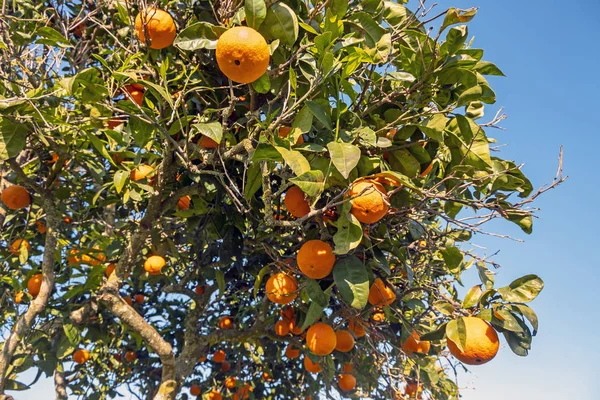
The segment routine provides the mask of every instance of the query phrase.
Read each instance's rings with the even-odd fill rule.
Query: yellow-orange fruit
[[[287,137],[292,130],[292,128],[287,126],[283,126],[279,128],[278,133],[279,136],[284,138]],[[300,136],[299,136],[295,144],[295,145],[299,145],[304,143],[304,139],[302,135]]]
[[[208,137],[203,135],[198,142],[198,144],[201,148],[208,149],[213,149],[217,148],[219,144],[215,141],[212,139]]]
[[[298,324],[297,324],[295,320],[291,320],[288,325],[289,329],[289,333],[290,331],[292,334],[297,336],[302,334],[303,331],[301,326]]]
[[[183,196],[178,200],[177,207],[178,210],[188,210],[190,206],[191,199],[190,196]]]
[[[207,398],[209,400],[222,400],[222,396],[219,391],[213,390],[212,391],[208,393]]]
[[[27,286],[28,291],[31,296],[35,297],[38,295],[41,288],[43,278],[42,274],[36,274],[32,276],[28,279]]]
[[[341,330],[336,332],[336,345],[335,350],[346,353],[350,351],[354,348],[355,342],[354,338],[350,332],[346,330]]]
[[[410,355],[413,353],[420,353],[427,354],[430,349],[430,341],[421,341],[420,336],[416,331],[412,331],[411,335],[406,340],[402,347],[405,353]]]
[[[329,244],[320,240],[309,240],[302,245],[297,255],[297,264],[303,274],[312,279],[320,279],[328,276],[331,272],[336,261],[336,257],[333,253],[333,250]]]
[[[297,297],[298,285],[296,279],[281,272],[271,275],[266,284],[266,289],[267,297],[273,302],[279,304],[287,304],[293,301]]]
[[[340,374],[338,380],[338,385],[341,390],[345,392],[353,390],[356,386],[356,381],[355,377],[351,374],[347,373],[343,374]]]
[[[18,185],[13,185],[4,189],[0,195],[1,200],[9,209],[16,210],[24,208],[28,206],[31,202],[31,197],[29,193],[25,187]]]
[[[174,21],[171,15],[166,11],[154,7],[146,9],[145,13],[140,13],[136,16],[135,23],[135,29],[139,39],[142,43],[146,43],[146,33],[150,43],[149,47],[153,49],[162,49],[171,45],[175,38],[177,29]]]
[[[248,383],[244,383],[243,387],[239,388],[233,396],[233,400],[236,400],[249,399],[249,395],[250,393],[253,389]]]
[[[78,349],[73,355],[73,360],[78,364],[83,364],[88,361],[90,357],[90,353],[88,350],[82,349]]]
[[[353,367],[351,363],[349,362],[342,364],[342,372],[345,373],[352,373],[353,371]]]
[[[132,85],[125,85],[122,90],[125,94],[125,99],[130,100],[139,105],[142,105],[143,101],[144,94],[143,90],[139,90],[139,89]]]
[[[223,316],[219,321],[219,327],[222,329],[230,329],[233,327],[233,323],[232,319],[228,316]]]
[[[282,317],[287,319],[291,321],[292,320],[295,318],[295,311],[293,306],[289,306],[289,305],[280,310],[280,314]]]
[[[368,300],[371,305],[382,307],[383,306],[387,306],[391,304],[396,300],[396,296],[393,290],[384,283],[380,278],[376,278],[373,284],[371,285],[369,293]]]
[[[269,47],[263,36],[255,30],[249,27],[238,26],[230,29],[221,35],[217,41],[216,54],[217,63],[222,73],[234,82],[247,84],[253,82],[261,77],[267,70],[270,59],[270,54]]]
[[[131,171],[130,175],[130,179],[133,181],[137,181],[141,180],[145,178],[154,171],[154,170],[155,169],[148,165],[144,164],[141,164]]]
[[[389,212],[389,199],[386,190],[380,183],[368,180],[362,180],[353,184],[348,192],[347,196],[351,198],[351,214],[355,216],[361,223],[371,224],[379,221]]]
[[[221,363],[225,361],[226,355],[224,351],[222,350],[217,350],[213,355],[213,361],[217,363]]]
[[[201,393],[201,389],[198,385],[194,384],[190,387],[190,394],[193,396],[199,396]]]
[[[23,239],[15,239],[9,247],[9,251],[13,254],[15,255],[19,255],[21,251],[21,247],[27,248],[26,249],[29,254],[31,247],[28,241]]]
[[[262,373],[262,379],[265,381],[270,381],[271,379],[271,377],[269,373],[265,371],[265,372]]]
[[[151,275],[160,275],[162,268],[165,266],[166,262],[165,260],[162,256],[154,255],[148,258],[144,263],[144,269]]]
[[[24,292],[22,291],[18,291],[15,295],[15,303],[20,304],[22,301],[24,296]]]
[[[462,317],[466,330],[466,343],[462,352],[455,343],[449,339],[447,341],[448,347],[453,356],[465,364],[472,365],[480,365],[488,362],[496,356],[499,348],[499,342],[497,333],[487,322],[479,318],[473,317]]]
[[[46,233],[47,229],[46,225],[41,221],[36,221],[36,228],[39,233],[42,234]]]
[[[225,386],[230,389],[236,388],[237,378],[232,376],[225,379]]]
[[[354,334],[356,338],[360,338],[366,335],[366,332],[361,323],[354,318],[352,318],[351,320],[350,318],[348,329]]]
[[[322,370],[321,366],[317,363],[313,362],[308,356],[304,356],[304,364],[306,371],[310,372],[311,373],[318,373],[322,371]]]
[[[298,358],[300,355],[300,350],[295,348],[294,348],[291,344],[286,347],[285,354],[287,358],[292,359]]]
[[[337,340],[335,332],[331,326],[325,323],[316,323],[309,328],[306,335],[306,342],[308,347],[315,355],[324,356],[332,353],[336,346]]]
[[[133,351],[128,351],[125,353],[125,357],[126,361],[130,362],[130,363],[135,361],[137,358],[137,354]]]
[[[275,328],[274,326],[275,333],[279,336],[285,336],[290,333],[289,326],[289,322],[286,320],[280,320],[275,323]]]
[[[106,256],[102,250],[98,246],[94,246],[93,249],[87,250],[86,254],[82,254],[81,258],[81,262],[87,264],[94,266],[102,264],[106,261]]]
[[[373,322],[380,323],[385,322],[385,314],[383,311],[379,310],[377,310],[371,315],[371,319]]]
[[[284,204],[289,213],[293,216],[298,218],[303,217],[310,212],[310,205],[305,196],[304,192],[297,186],[293,186],[287,190],[284,200]]]

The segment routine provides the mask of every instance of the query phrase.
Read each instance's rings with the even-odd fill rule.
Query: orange
[[[117,266],[113,263],[110,263],[107,267],[105,271],[105,276],[108,277],[113,273],[116,267]]]
[[[129,362],[134,362],[137,358],[137,354],[133,351],[127,351],[125,355],[125,359]]]
[[[213,361],[216,363],[221,363],[225,361],[226,355],[224,351],[222,350],[217,350],[213,355]]]
[[[232,376],[233,377],[230,377],[226,378],[225,382],[225,386],[230,389],[236,388],[237,378]]]
[[[331,326],[325,323],[316,323],[307,330],[306,341],[308,347],[315,355],[324,356],[332,353],[336,346],[337,340],[335,332]]]
[[[67,224],[71,224],[72,222],[72,218],[68,216],[64,216],[66,217],[63,217],[63,222]]]
[[[25,187],[18,185],[14,185],[8,187],[4,189],[0,195],[1,200],[9,209],[16,210],[24,208],[28,206],[31,202],[31,197],[29,193]]]
[[[290,359],[294,359],[299,357],[300,355],[300,350],[295,348],[293,345],[289,344],[286,349],[285,352],[286,357]]]
[[[428,164],[428,165],[419,175],[419,177],[426,177],[432,170],[434,164],[433,161],[432,162]]]
[[[42,234],[46,233],[47,229],[46,225],[42,222],[40,221],[36,221],[36,228],[39,233]]]
[[[278,135],[283,138],[287,137],[292,130],[292,128],[291,127],[283,126],[281,127],[280,127],[278,131]],[[304,143],[304,139],[302,135],[298,137],[298,138],[295,145],[299,145]]]
[[[125,85],[122,90],[125,94],[125,98],[134,102],[139,105],[142,105],[143,101],[144,93],[144,91],[133,85]]]
[[[122,297],[125,302],[130,306],[132,306],[133,302],[131,297],[129,296],[124,296]]]
[[[383,311],[379,310],[377,310],[371,315],[371,319],[373,322],[380,323],[385,322],[385,314]]]
[[[354,318],[352,318],[351,320],[350,318],[348,329],[357,337],[355,338],[360,338],[366,335],[366,332],[362,325],[359,321]]]
[[[338,385],[341,390],[345,392],[350,391],[354,389],[356,385],[356,381],[355,377],[351,374],[347,373],[343,374],[340,374],[338,380]]]
[[[205,291],[205,286],[203,285],[197,285],[195,289],[195,293],[198,295],[203,295]]]
[[[88,350],[82,349],[78,349],[73,355],[73,360],[78,364],[84,364],[90,357],[90,353]]]
[[[15,239],[9,247],[9,251],[13,254],[15,255],[19,255],[22,247],[25,247],[28,253],[30,252],[31,248],[31,247],[28,241],[23,239]]]
[[[452,340],[448,339],[447,344],[452,355],[465,364],[472,365],[480,365],[488,362],[496,356],[499,348],[499,342],[497,332],[485,321],[476,317],[462,317],[466,330],[466,343],[464,347],[464,351],[461,351]]]
[[[285,318],[291,321],[292,320],[295,318],[295,311],[293,306],[289,306],[289,305],[280,310],[280,315]]]
[[[222,396],[219,391],[214,390],[210,390],[212,391],[208,393],[207,398],[209,400],[222,400]]]
[[[393,290],[383,282],[380,278],[376,278],[373,284],[371,285],[369,293],[368,300],[371,305],[382,307],[383,306],[387,306],[391,304],[396,300],[396,296]]]
[[[94,266],[102,264],[106,261],[106,256],[98,246],[94,246],[93,249],[87,251],[87,254],[83,254],[81,257],[81,262]]]
[[[411,335],[407,339],[405,343],[403,344],[402,348],[409,356],[413,353],[420,353],[427,354],[430,349],[430,341],[420,341],[420,335],[416,331],[412,331]]]
[[[223,316],[219,321],[219,327],[222,329],[230,329],[233,327],[233,323],[232,319],[228,316]]]
[[[349,362],[342,364],[342,372],[345,373],[352,373],[353,371],[353,367],[351,363]]]
[[[28,291],[31,296],[35,297],[39,294],[43,278],[42,274],[36,274],[32,276],[28,279],[27,286]]]
[[[198,385],[194,384],[190,387],[190,394],[193,396],[199,396],[201,393],[201,389]]]
[[[292,320],[291,322],[290,320],[288,327],[290,332],[294,335],[301,335],[303,331],[300,325],[299,325],[294,321],[296,320]]]
[[[126,122],[127,121],[126,117],[114,117],[107,121],[106,120],[106,125],[109,129],[113,129]],[[121,164],[122,160],[121,161],[117,161],[113,155],[113,162],[114,160],[116,164]]]
[[[270,56],[269,46],[262,35],[255,30],[249,27],[234,27],[225,32],[219,37],[216,48],[216,59],[221,72],[234,82],[247,84],[253,82],[262,76],[267,70],[269,64]]]
[[[212,139],[208,137],[203,135],[199,141],[198,140],[198,144],[201,148],[208,149],[214,149],[218,147],[219,145],[217,142]]]
[[[135,302],[140,305],[144,303],[145,298],[144,295],[140,294],[137,294],[134,298]]]
[[[304,364],[306,371],[310,372],[311,373],[318,373],[322,371],[321,367],[318,363],[314,363],[308,356],[304,356]]]
[[[297,297],[298,285],[296,279],[281,272],[271,275],[266,284],[266,289],[267,297],[273,302],[279,304],[287,304],[293,301]]]
[[[367,180],[361,180],[353,184],[348,192],[347,196],[351,198],[351,214],[355,216],[361,223],[371,224],[377,222],[385,216],[389,209],[389,200],[385,188],[378,182]]]
[[[148,165],[144,164],[141,164],[131,171],[130,175],[130,179],[133,181],[137,181],[141,180],[145,178],[154,171],[154,170],[155,169]]]
[[[24,292],[22,291],[18,291],[15,295],[15,303],[20,304],[22,301],[24,296]]]
[[[270,381],[271,379],[271,377],[269,373],[265,371],[265,372],[262,373],[262,379],[265,381]]]
[[[411,382],[406,385],[405,390],[405,395],[409,397],[418,395],[422,390],[422,386],[415,382]]]
[[[335,350],[346,353],[350,351],[354,348],[355,342],[354,338],[350,332],[346,330],[341,330],[336,332],[336,345]]]
[[[231,366],[229,362],[225,361],[224,360],[221,364],[221,372],[228,372],[231,368]]]
[[[165,260],[162,256],[154,255],[148,258],[144,263],[144,269],[151,275],[160,275],[162,268],[165,266],[166,262]]]
[[[330,245],[320,240],[309,240],[302,245],[297,255],[297,264],[303,274],[312,279],[320,279],[325,277],[330,274],[336,261],[336,257],[333,253],[333,250]]]
[[[249,395],[250,391],[253,391],[253,389],[248,383],[244,383],[243,387],[239,388],[236,392],[233,397],[233,400],[248,399],[249,399]]]
[[[284,205],[291,215],[298,218],[303,217],[310,212],[310,205],[305,196],[304,192],[297,186],[293,186],[287,190],[284,200]]]
[[[207,358],[206,359],[206,355],[202,355],[199,359],[199,361],[200,363],[205,362]]]
[[[149,47],[153,49],[162,49],[171,45],[175,38],[177,29],[174,21],[171,15],[166,11],[153,7],[147,9],[145,13],[141,13],[136,16],[135,23],[135,29],[141,42],[146,44],[146,32],[150,42]]]
[[[69,249],[67,260],[68,264],[71,265],[77,264],[81,262],[81,260],[78,255],[79,254],[79,250],[75,249],[71,249],[70,251]]]
[[[286,336],[290,331],[289,326],[289,322],[286,320],[279,320],[275,325],[274,329],[276,334],[279,336]]]
[[[191,199],[190,196],[183,196],[178,200],[177,207],[178,210],[188,210],[190,206]]]

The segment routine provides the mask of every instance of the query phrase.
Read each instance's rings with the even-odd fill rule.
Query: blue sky
[[[508,119],[502,124],[508,131],[488,131],[489,135],[508,145],[501,152],[502,157],[526,163],[524,170],[536,187],[551,181],[555,174],[559,147],[564,145],[564,172],[570,177],[565,184],[541,197],[535,205],[541,208],[531,236],[526,236],[509,223],[494,223],[494,230],[524,239],[522,243],[476,236],[473,242],[489,250],[478,250],[481,254],[501,251],[495,259],[503,265],[496,278],[499,287],[527,273],[536,273],[544,279],[546,288],[532,306],[540,318],[540,329],[528,357],[522,358],[513,354],[503,340],[499,356],[488,364],[472,368],[471,373],[462,375],[460,383],[466,400],[531,400],[597,399],[600,392],[600,370],[597,366],[600,350],[594,340],[598,338],[600,314],[596,305],[596,282],[600,282],[599,238],[600,214],[596,206],[600,191],[591,162],[596,159],[600,141],[600,129],[596,120],[596,97],[600,91],[600,54],[597,47],[600,42],[600,4],[595,0],[574,0],[569,2],[554,0],[440,0],[437,9],[453,6],[464,8],[480,6],[479,14],[469,25],[469,34],[475,37],[474,47],[485,48],[485,59],[496,63],[508,77],[489,79],[497,94],[498,106],[504,106]],[[16,394],[19,400],[46,398],[53,389],[50,382],[42,382],[28,392]],[[475,271],[467,271],[466,286],[478,283]],[[488,108],[485,119],[492,118],[495,108]],[[413,9],[416,2],[411,0],[409,6]]]

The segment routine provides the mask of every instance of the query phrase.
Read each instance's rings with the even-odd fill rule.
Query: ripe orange
[[[330,274],[335,264],[336,258],[330,245],[320,240],[309,240],[302,245],[297,255],[297,264],[303,274],[312,279],[320,279],[325,277]]]
[[[253,391],[253,389],[248,383],[244,383],[243,387],[239,388],[233,396],[233,400],[248,399],[250,391]]]
[[[485,321],[476,317],[462,317],[466,330],[466,343],[464,347],[464,351],[461,351],[452,340],[448,339],[447,343],[450,351],[456,358],[465,364],[472,365],[480,365],[488,362],[496,356],[499,348],[499,342],[497,332]]]
[[[87,264],[94,266],[102,264],[106,261],[106,255],[102,251],[100,247],[94,246],[93,248],[87,251],[87,253],[81,256],[81,262]]]
[[[42,274],[36,274],[32,276],[28,279],[27,286],[28,291],[31,296],[35,297],[39,294],[43,278]]]
[[[228,316],[223,316],[219,321],[219,327],[222,329],[230,329],[233,327],[233,323],[232,319]]]
[[[335,350],[346,353],[350,351],[354,348],[355,342],[354,338],[350,332],[346,330],[341,330],[336,332],[336,345]]]
[[[136,294],[134,298],[135,302],[140,305],[144,303],[145,298],[143,294]]]
[[[222,350],[217,350],[213,355],[213,361],[216,363],[220,363],[224,362],[226,357],[226,353]]]
[[[369,293],[368,300],[371,305],[382,307],[383,306],[387,306],[391,304],[396,300],[396,296],[393,290],[384,283],[380,278],[376,278],[373,284],[371,285]]]
[[[418,396],[422,390],[422,385],[419,384],[415,382],[411,382],[406,385],[405,390],[405,396],[411,397],[414,396]]]
[[[297,297],[298,285],[296,279],[281,272],[271,275],[266,284],[266,291],[268,299],[271,301],[278,304],[287,304],[293,301]]]
[[[289,330],[292,334],[297,336],[302,334],[303,331],[301,326],[298,324],[297,324],[295,320],[291,320],[293,321],[290,321],[288,326],[289,328]]]
[[[31,247],[28,241],[23,239],[15,239],[9,247],[9,251],[13,254],[15,255],[19,255],[22,247],[25,247],[28,253],[30,252],[31,248]]]
[[[347,373],[343,374],[340,374],[338,380],[338,385],[341,390],[345,392],[350,391],[354,389],[356,385],[356,381],[355,377],[351,374]]]
[[[306,341],[308,347],[315,355],[324,356],[332,353],[336,346],[337,340],[335,332],[331,326],[325,323],[316,323],[307,330]]]
[[[274,329],[276,334],[279,336],[286,336],[290,331],[289,326],[289,322],[286,320],[279,320],[275,325]]]
[[[165,259],[161,256],[157,255],[153,255],[148,258],[144,263],[144,269],[151,275],[158,275],[160,274],[162,269],[165,265],[166,263]]]
[[[270,381],[271,379],[271,377],[269,373],[265,371],[262,374],[262,379],[265,381]]]
[[[239,26],[230,29],[221,35],[218,40],[216,48],[216,59],[221,72],[234,82],[247,84],[253,82],[261,77],[267,70],[269,64],[270,56],[269,46],[262,35],[250,27]]]
[[[127,117],[118,116],[110,119],[111,120],[106,121],[106,126],[110,129],[114,129],[120,125],[125,123],[126,121],[127,123]],[[121,164],[123,160],[118,161],[115,156],[115,155],[112,156],[113,160],[117,165]]]
[[[128,351],[125,353],[125,357],[126,361],[130,362],[130,363],[135,361],[137,358],[137,354],[133,351]]]
[[[72,218],[68,216],[64,216],[66,217],[63,217],[63,222],[67,224],[71,224],[72,222]]]
[[[367,180],[362,180],[353,184],[348,192],[347,196],[352,198],[351,203],[352,207],[350,212],[362,223],[371,224],[377,222],[385,216],[389,209],[389,200],[385,188],[378,182]]]
[[[130,85],[125,85],[122,90],[124,92],[126,100],[130,100],[137,104],[141,106],[143,103],[144,91],[139,89],[138,86]]]
[[[18,291],[15,295],[15,303],[20,304],[22,301],[24,296],[24,292],[22,291]]]
[[[214,149],[218,147],[219,145],[217,142],[212,139],[208,137],[203,135],[198,142],[198,144],[201,148],[208,149]]]
[[[190,387],[190,394],[193,396],[199,396],[201,393],[201,389],[198,385],[194,384]]]
[[[213,390],[212,391],[208,393],[207,398],[209,400],[222,400],[222,396],[219,391]]]
[[[228,372],[231,368],[231,366],[229,362],[225,361],[224,360],[221,364],[221,372]]]
[[[4,189],[0,195],[1,200],[9,209],[16,210],[24,208],[28,206],[31,202],[31,197],[29,193],[25,187],[18,185],[14,185],[8,187]]]
[[[47,229],[46,225],[41,221],[36,221],[36,228],[39,233],[42,234],[46,233]]]
[[[371,319],[373,322],[380,323],[385,322],[385,314],[383,311],[379,310],[377,310],[371,315]]]
[[[190,196],[183,196],[178,200],[177,207],[178,210],[188,210],[190,206],[191,199]]]
[[[124,296],[122,297],[125,302],[130,306],[132,306],[133,302],[131,297],[129,296]]]
[[[345,373],[351,373],[353,372],[353,368],[352,363],[348,362],[342,365],[342,372]]]
[[[82,349],[78,349],[73,355],[73,360],[78,364],[84,364],[90,357],[90,353],[88,350]]]
[[[356,338],[360,338],[366,335],[366,332],[362,325],[359,321],[354,318],[352,318],[351,320],[350,318],[348,329],[354,334]]]
[[[286,357],[290,359],[294,359],[299,357],[300,355],[300,350],[295,348],[293,345],[289,344],[286,349],[285,352]]]
[[[321,367],[318,363],[314,363],[308,356],[304,356],[304,364],[306,371],[310,372],[311,373],[318,373],[322,371]]]
[[[427,354],[430,349],[430,341],[420,341],[420,335],[416,331],[412,331],[411,335],[407,339],[405,343],[403,344],[402,348],[409,356],[413,353],[420,353]]]
[[[287,137],[292,130],[292,128],[291,127],[283,126],[281,127],[280,127],[278,131],[278,135],[283,138]],[[302,135],[300,136],[299,136],[295,144],[295,145],[299,145],[304,143],[304,139]]]
[[[207,358],[206,355],[202,355],[199,359],[200,364],[201,363],[205,362]]]
[[[144,164],[141,164],[131,171],[130,175],[130,179],[133,181],[137,181],[141,180],[145,178],[154,171],[154,170],[155,169],[148,165]]]
[[[225,379],[225,386],[230,389],[236,388],[237,378],[232,376]]]
[[[198,295],[203,295],[205,291],[205,286],[203,285],[197,285],[195,289],[195,293]]]
[[[110,263],[107,267],[105,271],[105,276],[108,277],[113,273],[116,267],[117,266],[113,263]]]
[[[291,321],[292,320],[295,318],[295,311],[293,306],[289,306],[289,305],[280,310],[280,314],[282,317],[287,319]]]
[[[284,200],[284,205],[291,215],[298,218],[303,217],[310,212],[310,205],[305,196],[304,192],[297,186],[293,186],[287,190]]]
[[[162,49],[171,45],[175,38],[177,29],[174,21],[171,15],[167,11],[152,7],[146,10],[145,13],[141,13],[136,16],[135,23],[135,29],[139,39],[142,43],[146,43],[146,32],[150,42],[149,47],[153,49]]]

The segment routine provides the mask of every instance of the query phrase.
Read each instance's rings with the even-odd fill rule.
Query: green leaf
[[[146,122],[134,116],[129,118],[129,122],[127,125],[131,133],[134,140],[139,147],[144,147],[150,140],[152,138],[156,136],[155,129],[153,125]]]
[[[463,23],[468,22],[473,19],[477,12],[477,8],[472,8],[464,10],[455,8],[450,8],[447,12],[444,20],[440,28],[440,32],[444,30],[447,27],[459,23]]]
[[[349,6],[349,0],[333,0],[329,3],[329,7],[331,10],[332,14],[337,16],[338,19],[342,19],[346,14]]]
[[[26,124],[12,122],[11,120],[5,118],[0,120],[0,160],[6,160],[10,158],[15,157],[24,149],[26,142],[26,138],[29,131]]]
[[[323,172],[319,170],[310,170],[294,178],[288,179],[301,189],[304,193],[310,197],[314,197],[320,194],[324,189],[324,183],[325,181]]]
[[[72,325],[73,324],[65,323],[63,326],[63,330],[70,343],[74,346],[76,346],[80,343],[80,339],[81,337],[79,329]]]
[[[503,330],[507,330],[515,332],[523,332],[523,329],[519,323],[519,320],[512,315],[511,312],[505,309],[494,311],[494,317],[492,320],[492,324],[497,327]]]
[[[254,88],[257,93],[265,94],[269,92],[271,88],[271,84],[270,79],[268,75],[268,73],[264,73],[262,76],[252,83],[252,87]]]
[[[442,114],[436,114],[433,116],[425,120],[421,123],[417,125],[420,130],[430,138],[439,142],[443,142],[444,138],[444,130],[448,121],[448,118]]]
[[[244,188],[244,198],[249,201],[262,186],[262,176],[260,163],[251,163],[246,172],[246,180]]]
[[[9,379],[7,379],[4,389],[10,391],[20,391],[29,390],[31,387],[21,382],[15,380]]]
[[[88,138],[92,144],[95,149],[106,159],[112,163],[114,165],[115,165],[113,160],[112,159],[112,158],[105,147],[104,142],[103,142],[97,137],[92,133],[88,133]]]
[[[266,35],[269,39],[278,39],[283,43],[289,46],[293,46],[298,37],[299,29],[297,17],[294,11],[287,5],[281,2],[273,4],[268,10],[265,19],[261,27],[260,31]]]
[[[309,100],[306,104],[312,113],[317,119],[320,122],[327,127],[331,126],[332,122],[329,110],[327,110],[320,104]]]
[[[245,0],[244,6],[246,17],[246,21],[248,26],[256,30],[258,30],[262,23],[265,19],[267,15],[267,10],[266,5],[264,0]]]
[[[59,342],[57,350],[56,355],[58,359],[62,359],[73,353],[75,351],[75,347],[71,342],[67,336],[62,336]]]
[[[249,158],[253,161],[283,161],[281,155],[275,147],[267,143],[259,143],[258,145]]]
[[[306,284],[306,288],[309,296],[311,300],[312,300],[324,308],[328,306],[329,302],[329,297],[321,288],[319,284],[316,280],[312,279],[307,279]]]
[[[225,293],[225,286],[226,288],[224,274],[220,269],[215,269],[215,276],[219,290],[220,296],[223,296]]]
[[[289,150],[283,147],[276,146],[275,149],[280,153],[282,157],[285,161],[290,167],[296,176],[300,176],[305,173],[311,170],[310,165],[307,159],[298,151],[293,150]]]
[[[258,298],[257,297],[258,292],[265,275],[269,272],[270,268],[269,266],[264,266],[259,272],[255,281],[254,286],[254,299]]]
[[[335,246],[334,253],[340,255],[346,254],[360,245],[363,237],[363,231],[360,223],[355,216],[349,213],[350,208],[351,206],[349,202],[344,204],[337,221],[335,223],[337,230],[333,237],[334,244]]]
[[[510,285],[498,289],[498,291],[504,300],[508,302],[521,303],[525,303],[533,301],[539,294],[543,290],[544,284],[543,280],[536,275],[531,274],[522,277],[514,281]]]
[[[420,172],[420,164],[418,160],[406,149],[400,149],[394,151],[388,152],[388,161],[391,167],[395,171],[397,171],[410,178],[416,178]]]
[[[220,122],[215,121],[208,123],[200,123],[192,125],[197,131],[203,135],[208,137],[213,140],[217,143],[221,143],[223,135],[223,130],[222,126]]]
[[[44,44],[51,46],[55,46],[64,48],[73,47],[69,44],[69,40],[56,30],[50,27],[46,26],[45,27],[39,28],[36,32],[40,38],[36,40],[37,43]]]
[[[412,13],[405,7],[395,2],[391,1],[384,1],[384,17],[388,22],[392,26],[397,26],[404,22],[408,18],[412,16]]]
[[[173,44],[181,50],[190,51],[195,51],[201,49],[215,49],[218,38],[227,28],[213,25],[207,22],[197,22],[187,27],[180,32],[175,39]]]
[[[446,338],[450,340],[463,352],[466,345],[466,328],[465,323],[463,317],[459,318],[451,321],[446,325]]]
[[[533,336],[537,335],[538,327],[538,318],[535,312],[529,307],[525,305],[521,304],[516,304],[508,306],[513,312],[518,313],[525,317],[531,324],[533,328]]]
[[[483,75],[504,76],[505,76],[503,72],[494,64],[490,62],[484,61],[478,61],[473,70],[478,72]]]
[[[462,306],[467,309],[472,307],[476,305],[479,301],[483,292],[481,285],[475,285],[468,291],[463,301]]]
[[[322,314],[325,307],[321,306],[320,304],[315,301],[312,301],[307,312],[306,316],[301,328],[303,330],[307,328],[313,324],[321,315]]]
[[[448,269],[453,273],[460,271],[460,267],[463,261],[464,257],[462,253],[458,248],[454,247],[449,247],[440,251]]]
[[[357,165],[359,161],[361,153],[360,148],[352,144],[340,142],[329,142],[327,145],[333,163],[336,168],[342,175],[347,180],[350,174],[350,173]]]
[[[512,210],[510,211],[506,211],[506,215],[508,216],[508,220],[515,223],[522,229],[524,233],[528,234],[532,234],[532,228],[533,220],[532,216],[528,212],[519,210]]]
[[[433,308],[434,308],[441,313],[447,315],[452,315],[454,311],[454,308],[452,304],[448,302],[444,301],[437,301],[433,303]]]
[[[436,329],[430,332],[421,335],[420,340],[425,341],[431,341],[440,340],[444,338],[446,334],[446,329],[447,323],[442,323],[444,324],[439,325]]]
[[[506,331],[503,332],[505,338],[511,349],[516,355],[523,356],[527,356],[528,352],[531,347],[532,337],[528,327],[527,327],[523,321],[519,321],[523,328],[522,332],[518,332]]]
[[[307,133],[311,130],[312,126],[313,119],[313,115],[311,111],[308,106],[304,106],[298,113],[294,119],[292,126],[293,129],[298,128],[301,133]],[[296,143],[297,138],[293,138],[291,143]]]
[[[485,264],[479,262],[476,264],[479,276],[481,281],[488,290],[493,289],[494,283],[494,276],[493,272],[488,269]]]
[[[468,118],[458,114],[448,125],[446,130],[449,134],[445,142],[451,150],[453,162],[457,163],[463,161],[467,164],[486,171],[492,167],[489,144],[484,132],[475,122]]]
[[[483,90],[482,86],[477,85],[462,92],[457,101],[457,107],[461,107],[469,104],[470,103],[481,99],[483,95]]]
[[[338,290],[346,303],[357,309],[363,309],[366,305],[368,301],[369,287],[369,277],[364,265],[359,259],[354,256],[349,256],[337,260],[333,270],[334,280]]]

